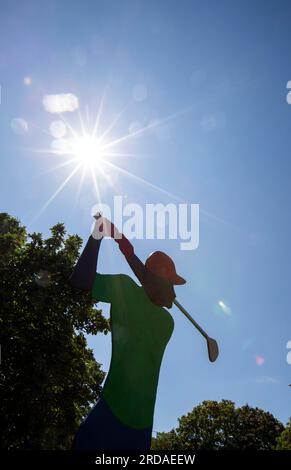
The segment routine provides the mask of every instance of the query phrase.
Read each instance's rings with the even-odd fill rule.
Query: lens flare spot
[[[265,361],[265,358],[263,356],[257,355],[259,356],[256,356],[255,360],[257,365],[260,366],[264,365]]]
[[[224,314],[228,315],[229,316],[230,316],[232,312],[230,307],[222,300],[219,300],[218,302],[218,306]]]
[[[30,86],[32,83],[32,78],[29,76],[25,76],[23,80],[24,85],[26,86]]]
[[[50,132],[52,136],[56,139],[59,139],[65,136],[67,130],[66,126],[64,122],[60,120],[55,121],[51,122],[50,127]]]

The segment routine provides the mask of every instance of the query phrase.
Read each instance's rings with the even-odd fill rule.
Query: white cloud
[[[43,98],[43,105],[46,111],[50,113],[57,113],[72,112],[79,108],[79,101],[77,96],[71,93],[65,94],[45,95]]]
[[[263,384],[278,384],[279,382],[279,381],[276,377],[268,376],[261,376],[256,379],[256,383]]]

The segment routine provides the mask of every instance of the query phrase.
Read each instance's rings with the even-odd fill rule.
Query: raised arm
[[[70,278],[70,284],[77,288],[88,292],[92,290],[93,285],[96,275],[99,250],[103,236],[111,236],[119,246],[120,251],[122,252],[132,270],[140,282],[143,283],[144,265],[139,258],[135,255],[133,246],[125,236],[119,232],[113,224],[107,219],[96,215],[96,223],[92,234],[89,238],[85,247],[78,261]]]
[[[86,245],[79,259],[69,280],[72,286],[81,290],[91,292],[96,275],[98,255],[102,238],[96,239],[91,235],[88,240]]]
[[[149,299],[155,304],[159,306],[165,306],[170,308],[175,297],[173,285],[169,280],[154,274],[145,268],[145,266],[135,254],[133,246],[127,238],[117,230],[117,228],[107,219],[101,216],[97,217],[93,232],[89,239],[77,263],[70,279],[71,284],[75,287],[85,291],[92,291],[96,276],[97,263],[99,250],[103,236],[107,236],[113,238],[119,246],[121,252],[122,252],[133,272],[144,287]]]
[[[139,280],[141,284],[143,284],[144,272],[144,265],[140,259],[135,255],[133,246],[127,238],[121,233],[118,230],[114,225],[114,224],[104,217],[100,217],[102,218],[98,218],[98,222],[101,232],[103,236],[108,236],[112,237],[119,246],[120,251],[122,252],[126,259],[133,272]]]
[[[126,259],[133,272],[140,282],[142,284],[143,284],[144,276],[144,269],[145,267],[141,260],[135,255],[133,246],[129,241],[123,234],[121,239],[115,239],[119,246],[120,251],[122,252]]]
[[[79,259],[69,280],[72,286],[79,289],[90,292],[92,290],[94,281],[96,276],[97,264],[99,251],[103,235],[102,231],[99,229],[103,228],[102,224],[100,223],[101,219],[101,214],[97,214],[95,217],[96,221],[92,234],[89,238],[85,247]]]

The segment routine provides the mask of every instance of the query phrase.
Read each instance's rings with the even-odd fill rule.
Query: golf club
[[[219,349],[216,341],[212,338],[207,335],[207,334],[200,326],[185,309],[176,299],[173,302],[180,310],[190,321],[198,330],[204,337],[207,342],[209,361],[214,362],[217,358],[219,354]],[[96,214],[95,213],[94,217],[97,221],[101,216],[102,218],[102,213],[100,212]]]
[[[173,302],[180,310],[190,321],[198,330],[204,337],[207,342],[209,361],[214,362],[217,358],[219,354],[219,350],[217,342],[212,338],[207,335],[207,334],[200,326],[185,309],[176,299]]]

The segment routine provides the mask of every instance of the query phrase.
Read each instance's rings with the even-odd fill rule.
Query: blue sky
[[[136,252],[143,260],[152,251],[160,249],[173,256],[179,273],[189,281],[176,289],[178,299],[219,343],[221,352],[219,360],[214,364],[209,364],[203,339],[179,312],[172,310],[176,329],[167,348],[161,372],[156,407],[154,430],[168,430],[177,424],[177,418],[205,399],[230,399],[241,405],[247,403],[268,410],[285,423],[291,415],[291,366],[286,362],[287,341],[291,339],[290,304],[290,182],[291,106],[286,103],[286,84],[291,78],[291,7],[289,2],[279,1],[138,1],[63,1],[4,2],[2,6],[0,22],[1,50],[0,71],[1,95],[0,118],[1,142],[1,209],[20,218],[30,231],[40,231],[47,235],[51,226],[60,220],[65,223],[69,233],[77,233],[86,239],[91,225],[90,209],[97,200],[90,177],[86,176],[79,194],[80,172],[75,175],[45,210],[41,209],[73,169],[70,165],[51,171],[62,160],[62,156],[36,149],[51,149],[50,123],[57,117],[46,112],[42,104],[44,94],[73,93],[78,97],[82,113],[92,125],[105,89],[106,95],[100,124],[105,129],[123,108],[123,114],[110,133],[110,140],[125,135],[132,124],[144,127],[155,121],[173,117],[160,125],[122,143],[117,151],[137,155],[114,160],[118,166],[175,195],[186,203],[200,203],[200,247],[195,251],[181,251],[177,241],[134,240]],[[123,172],[106,166],[106,175],[126,201],[139,204],[176,201]],[[130,272],[114,241],[104,240],[100,257],[100,272]],[[105,369],[109,368],[110,338],[98,335],[87,339]],[[103,202],[112,203],[115,191],[97,167],[96,175]],[[80,128],[78,112],[66,113],[66,118],[78,132]],[[222,299],[231,310],[231,315],[226,315],[217,305]],[[142,85],[142,97],[136,98],[136,87]],[[265,358],[263,364],[257,365],[256,357]]]

